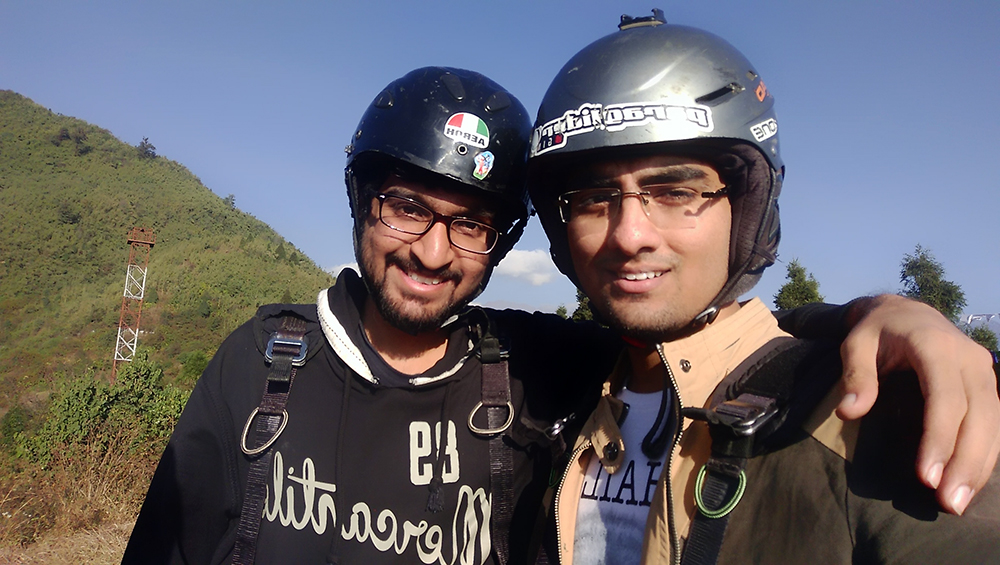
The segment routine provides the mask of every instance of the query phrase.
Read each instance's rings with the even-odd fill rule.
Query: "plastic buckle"
[[[737,435],[747,437],[753,435],[767,422],[779,412],[775,400],[776,399],[745,393],[735,399],[724,402],[716,406],[711,412],[714,417],[709,417],[710,422],[724,425],[733,431]]]
[[[276,345],[280,347],[294,347],[298,348],[298,353],[293,356],[291,362],[292,366],[299,367],[304,365],[308,349],[308,343],[303,339],[299,339],[281,336],[276,333],[271,335],[266,348],[265,357],[267,364],[273,361],[274,348]]]

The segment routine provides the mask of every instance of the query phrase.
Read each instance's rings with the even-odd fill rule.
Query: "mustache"
[[[436,271],[425,267],[417,261],[409,257],[393,254],[386,257],[386,266],[392,265],[406,272],[414,272],[418,274],[422,274],[426,273],[429,277],[440,279],[442,282],[447,281],[457,284],[461,281],[463,277],[461,272],[457,270],[449,268],[444,268]]]

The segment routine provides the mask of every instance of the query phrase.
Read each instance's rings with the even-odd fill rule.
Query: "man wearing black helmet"
[[[594,325],[578,326],[551,315],[467,308],[521,232],[528,215],[524,174],[530,123],[523,106],[498,85],[479,74],[458,69],[423,68],[392,82],[374,100],[350,138],[346,175],[360,275],[345,270],[335,286],[320,293],[317,305],[269,305],[227,339],[198,383],[158,467],[125,556],[124,562],[257,563],[525,563],[554,458],[565,447],[558,431],[597,400],[600,386],[622,347],[615,334]]]
[[[775,259],[780,232],[777,201],[785,171],[778,148],[778,124],[771,95],[755,68],[727,42],[702,30],[667,24],[657,10],[652,18],[623,18],[620,30],[587,46],[564,66],[544,96],[534,130],[529,163],[531,197],[549,237],[556,265],[585,291],[595,312],[629,339],[629,347],[607,381],[602,398],[583,428],[557,491],[549,557],[563,563],[693,563],[1000,562],[1000,480],[997,475],[952,489],[943,502],[964,517],[940,513],[932,492],[911,473],[920,431],[920,400],[912,374],[887,375],[882,388],[895,390],[890,402],[880,401],[865,419],[845,424],[833,414],[841,398],[827,389],[841,374],[838,347],[819,341],[796,340],[781,330],[759,298],[737,303]],[[977,394],[996,399],[995,383],[986,381]],[[974,465],[990,468],[997,447]],[[981,493],[967,508],[973,491]]]

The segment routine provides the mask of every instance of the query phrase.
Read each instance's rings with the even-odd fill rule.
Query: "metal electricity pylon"
[[[155,243],[155,236],[151,228],[133,227],[128,236],[130,251],[127,269],[111,378],[113,384],[117,374],[117,362],[122,361],[131,361],[136,350],[141,312],[144,299],[144,294],[150,250]]]

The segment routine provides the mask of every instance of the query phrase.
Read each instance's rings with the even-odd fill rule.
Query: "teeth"
[[[422,284],[435,285],[441,284],[442,280],[438,279],[428,278],[422,277],[416,274],[408,273],[409,278],[413,280]]]
[[[623,278],[630,281],[636,281],[645,280],[657,277],[663,274],[662,272],[645,272],[641,273],[627,273],[623,275]]]

